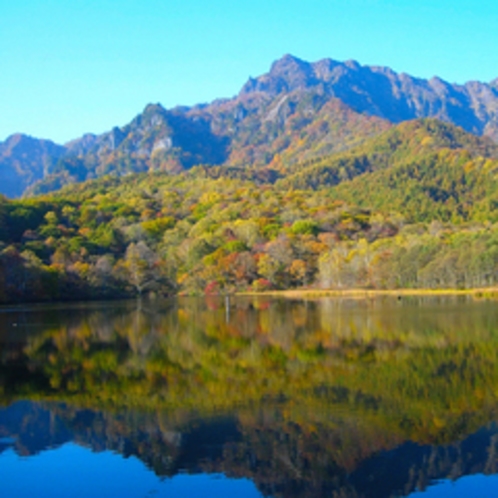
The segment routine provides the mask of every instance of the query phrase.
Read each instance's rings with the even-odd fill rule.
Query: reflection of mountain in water
[[[436,479],[476,473],[496,473],[497,427],[489,423],[497,419],[498,367],[498,309],[491,303],[452,299],[295,302],[250,297],[232,301],[228,311],[221,300],[186,300],[152,303],[93,304],[81,307],[13,310],[0,316],[0,401],[10,406],[0,412],[0,452],[15,438],[15,451],[26,456],[71,440],[96,450],[112,450],[124,456],[135,455],[160,476],[172,476],[179,472],[222,472],[232,477],[251,477],[264,494],[275,496],[354,496],[377,497],[404,495]]]
[[[493,423],[460,441],[444,446],[419,445],[411,442],[403,442],[390,449],[383,448],[382,435],[379,435],[379,448],[371,447],[371,453],[349,467],[343,466],[348,457],[338,453],[334,443],[348,438],[352,441],[362,437],[361,430],[353,424],[347,426],[339,415],[336,421],[338,429],[323,433],[308,433],[298,426],[282,425],[279,421],[279,410],[273,409],[257,414],[251,423],[243,413],[201,420],[194,418],[128,411],[118,414],[80,409],[58,404],[41,405],[29,402],[19,402],[0,412],[0,437],[15,438],[14,448],[20,454],[26,456],[73,441],[97,451],[110,450],[127,457],[133,455],[138,457],[159,476],[171,476],[180,472],[197,473],[202,472],[223,473],[231,477],[250,477],[265,495],[292,497],[319,496],[338,496],[385,497],[406,495],[417,489],[424,489],[432,480],[445,478],[454,479],[462,476],[478,473],[490,474],[498,472],[498,426]],[[356,449],[353,445],[349,450],[354,461]]]

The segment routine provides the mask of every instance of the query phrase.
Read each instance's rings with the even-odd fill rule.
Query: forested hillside
[[[496,193],[498,189],[496,178],[498,163],[498,146],[489,140],[466,133],[460,128],[435,120],[428,119],[408,122],[399,125],[347,153],[335,155],[297,167],[289,168],[279,181],[280,188],[316,189],[339,185],[333,192],[335,198],[378,210],[400,212],[410,222],[437,220],[459,222],[473,220],[496,221]]]
[[[498,282],[498,222],[497,148],[491,141],[471,135],[453,126],[431,119],[401,124],[345,153],[338,153],[322,160],[272,169],[232,167],[196,167],[173,176],[165,173],[141,173],[120,178],[111,176],[66,188],[57,193],[23,200],[0,201],[0,285],[2,301],[116,297],[150,294],[195,293],[223,293],[304,287],[345,288],[484,287]]]

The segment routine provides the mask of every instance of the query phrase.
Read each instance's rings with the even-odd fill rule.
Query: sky
[[[129,122],[149,103],[159,102],[167,108],[207,102],[236,95],[247,79],[267,72],[273,61],[288,53],[308,61],[330,58],[341,61],[353,59],[363,64],[388,66],[397,71],[424,78],[436,75],[450,82],[462,83],[469,80],[490,81],[498,77],[498,2],[492,0],[140,0],[0,0],[0,142],[15,132],[64,143],[89,132],[100,133]]]

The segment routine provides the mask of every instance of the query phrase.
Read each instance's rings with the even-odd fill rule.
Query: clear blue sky
[[[99,133],[127,123],[150,102],[160,102],[166,107],[189,105],[235,95],[248,78],[267,72],[272,62],[287,52],[310,61],[328,57],[338,60],[354,59],[363,64],[382,65],[420,77],[439,76],[451,82],[473,80],[490,81],[498,76],[498,2],[489,0],[137,0],[0,0],[0,140],[17,131],[63,143],[87,132]]]

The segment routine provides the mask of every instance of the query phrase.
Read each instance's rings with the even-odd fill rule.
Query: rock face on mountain
[[[241,96],[258,92],[275,95],[305,88],[315,88],[328,96],[337,98],[357,112],[375,115],[395,123],[416,118],[434,117],[457,125],[472,133],[489,136],[498,142],[498,84],[496,80],[488,84],[474,81],[461,85],[451,84],[436,77],[429,80],[418,79],[403,73],[398,74],[386,67],[362,66],[355,61],[339,62],[326,59],[311,64],[287,54],[272,65],[270,72],[258,78],[249,80],[241,91]]]
[[[115,127],[110,131],[99,136],[85,135],[82,139],[71,142],[67,145],[69,155],[84,156],[91,156],[96,166],[106,163],[125,161],[130,158],[135,160],[145,169],[149,168],[176,171],[201,163],[220,164],[226,160],[226,141],[211,131],[210,123],[204,119],[191,119],[181,111],[176,110],[168,111],[159,104],[150,104],[130,123],[122,128]],[[93,162],[90,158],[87,162]]]
[[[463,85],[452,85],[438,78],[424,80],[397,73],[388,68],[363,66],[354,61],[339,62],[327,59],[312,63],[287,55],[274,63],[267,74],[249,80],[236,97],[190,108],[182,107],[166,110],[159,104],[152,104],[127,125],[100,135],[87,134],[62,146],[18,135],[12,136],[0,146],[0,193],[13,197],[27,193],[40,193],[56,189],[68,183],[82,181],[107,174],[123,174],[156,170],[178,172],[196,165],[269,166],[279,169],[289,165],[349,149],[386,130],[394,123],[418,118],[431,117],[454,124],[473,134],[488,136],[498,143],[498,79],[488,83],[470,82]]]
[[[77,182],[108,174],[122,175],[134,172],[161,171],[176,173],[196,165],[267,166],[277,167],[333,153],[355,146],[389,128],[391,123],[377,117],[356,113],[337,99],[326,98],[314,90],[298,89],[282,95],[243,95],[232,100],[215,102],[210,105],[166,110],[159,104],[150,105],[128,125],[98,136],[87,135],[66,145],[67,153],[48,171],[46,176],[27,191],[32,195],[55,190],[68,183]]]

